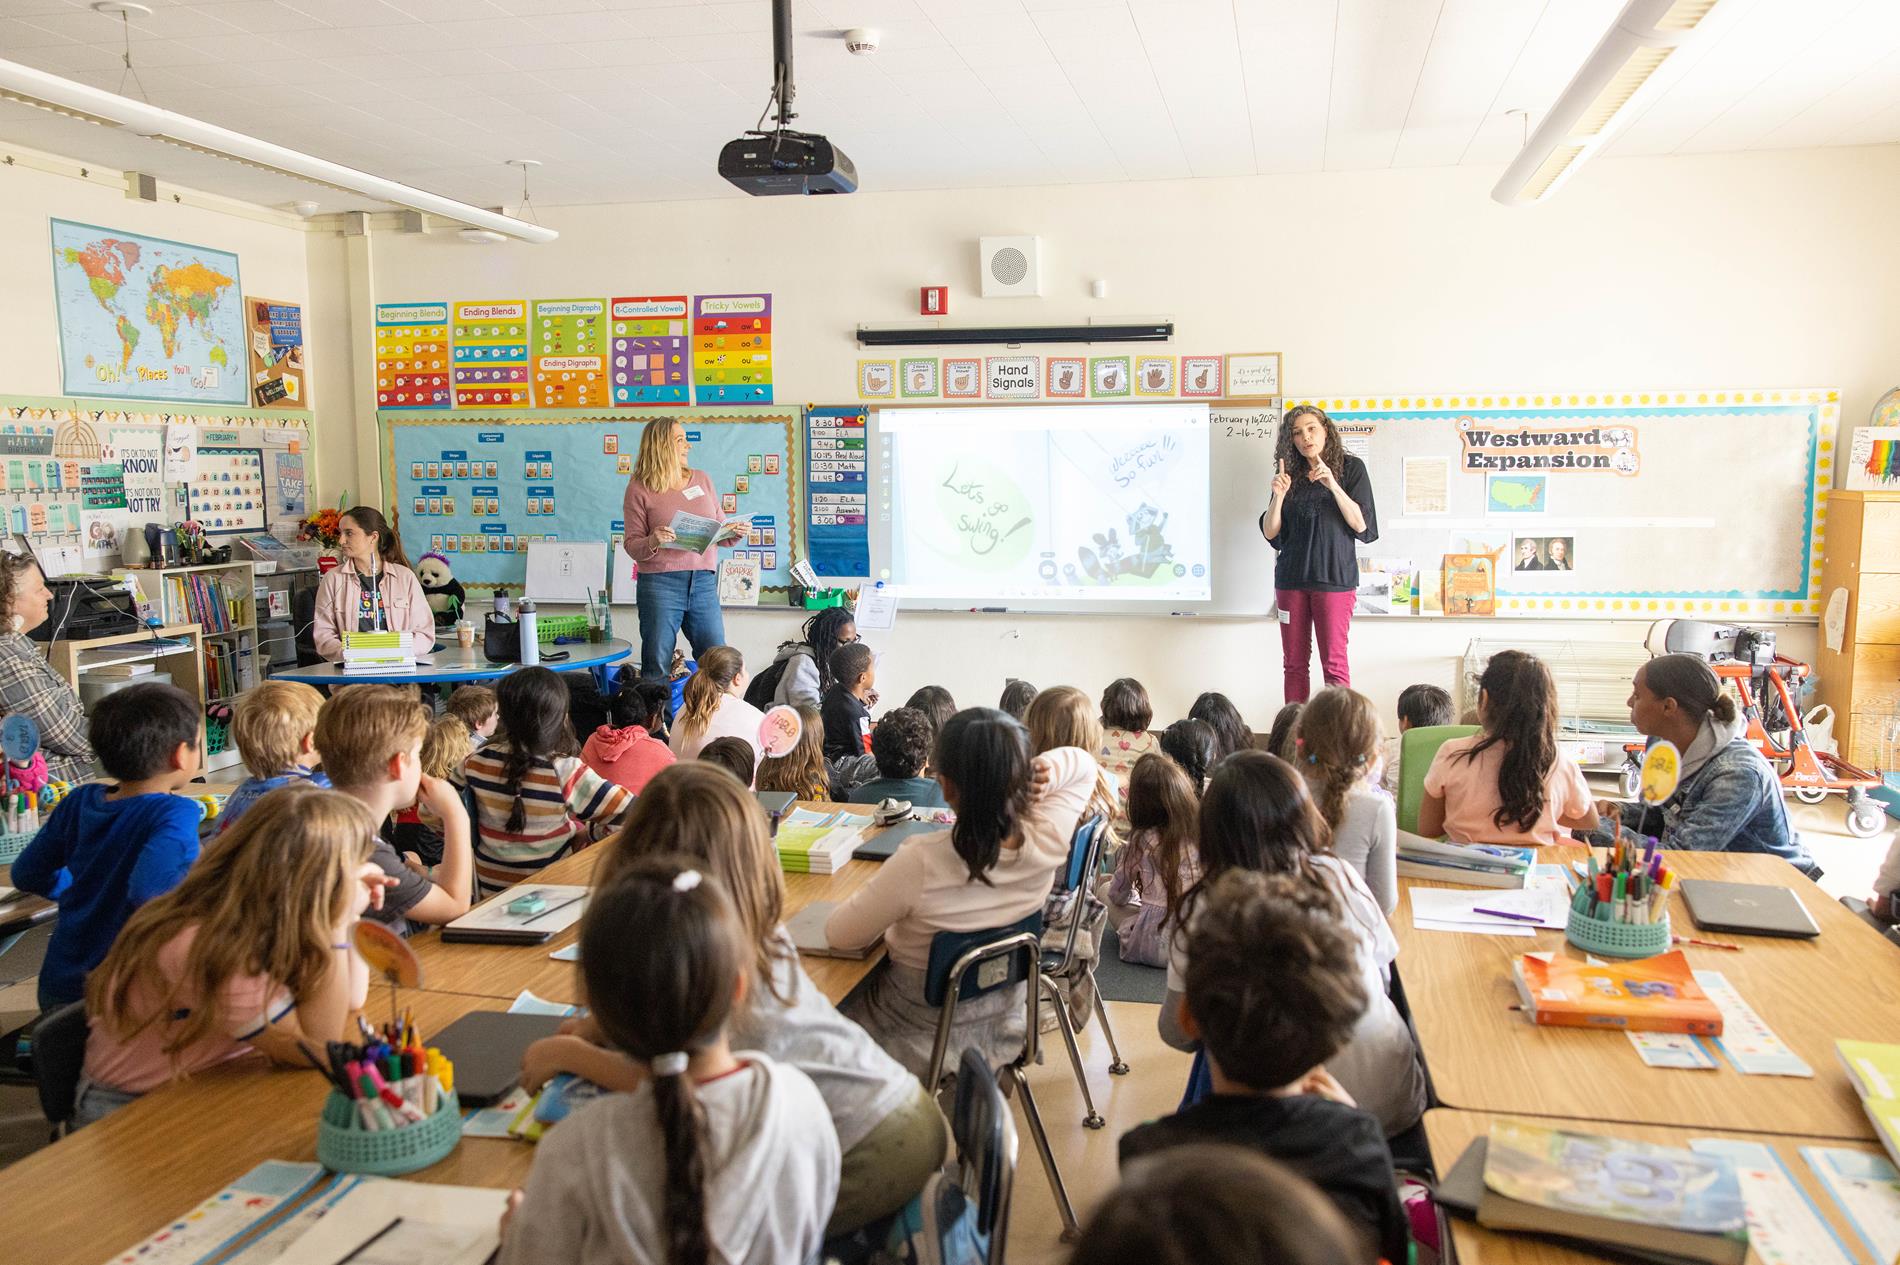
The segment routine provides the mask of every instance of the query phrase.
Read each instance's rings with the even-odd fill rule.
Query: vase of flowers
[[[336,567],[339,561],[335,553],[339,546],[341,511],[331,508],[325,508],[311,513],[299,521],[298,541],[317,543],[321,551],[318,561],[319,573],[326,573]]]

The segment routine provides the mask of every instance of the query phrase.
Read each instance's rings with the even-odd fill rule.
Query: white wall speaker
[[[981,295],[986,298],[1001,297],[1041,297],[1040,238],[1035,236],[981,237],[979,244],[981,283]]]

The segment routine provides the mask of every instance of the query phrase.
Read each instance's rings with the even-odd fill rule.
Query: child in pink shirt
[[[1492,657],[1480,681],[1479,713],[1484,732],[1442,745],[1426,775],[1418,819],[1419,834],[1429,837],[1447,836],[1454,842],[1539,846],[1570,842],[1569,830],[1594,830],[1598,816],[1580,767],[1557,747],[1558,710],[1555,683],[1547,667],[1532,654],[1507,650]]]
[[[214,840],[178,887],[136,912],[89,981],[86,1003],[91,1025],[76,1106],[78,1123],[90,1123],[140,1095],[256,1049],[279,1063],[305,1065],[300,1042],[319,1048],[349,1035],[351,1014],[365,1002],[369,972],[351,944],[353,925],[389,881],[371,859],[377,825],[367,808],[347,795],[299,782],[267,792],[237,825]]]

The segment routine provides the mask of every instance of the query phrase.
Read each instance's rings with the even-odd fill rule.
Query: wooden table
[[[1621,1032],[1534,1026],[1518,1011],[1512,967],[1519,955],[1536,950],[1569,951],[1560,931],[1539,930],[1534,938],[1414,930],[1408,893],[1392,920],[1401,946],[1399,965],[1424,1057],[1440,1104],[1457,1109],[1661,1124],[1702,1129],[1760,1130],[1838,1139],[1876,1138],[1834,1050],[1836,1037],[1890,1042],[1900,1036],[1900,955],[1880,935],[1784,862],[1768,855],[1671,852],[1668,860],[1684,877],[1783,885],[1793,888],[1823,933],[1810,941],[1699,932],[1679,897],[1672,899],[1671,917],[1678,934],[1745,945],[1739,953],[1682,946],[1692,968],[1720,970],[1768,1026],[1817,1073],[1811,1078],[1741,1075],[1717,1052],[1718,1071],[1650,1069]],[[1586,853],[1580,848],[1543,848],[1543,861],[1565,863]],[[1442,883],[1405,879],[1402,888]]]
[[[156,1092],[0,1172],[0,1260],[102,1262],[134,1245],[264,1160],[314,1161],[316,1121],[329,1086],[314,1070],[272,1069],[259,1057],[248,1057]],[[505,1010],[523,987],[553,1001],[576,1002],[579,982],[574,963],[553,962],[547,955],[578,936],[576,927],[540,946],[443,944],[435,931],[412,940],[425,966],[425,989],[399,990],[397,1004],[412,1008],[425,1037],[473,1010]],[[505,1188],[522,1184],[533,1156],[532,1145],[509,1140],[466,1138],[447,1159],[406,1179]],[[875,862],[852,862],[836,876],[787,875],[787,917],[817,899],[842,900],[876,873]],[[865,961],[804,957],[807,972],[834,1003],[841,1000],[882,961],[882,948]],[[547,868],[548,882],[585,883],[604,851],[597,845]],[[373,982],[364,1014],[379,1022],[390,1004],[387,987]]]
[[[314,1162],[317,1118],[329,1086],[314,1070],[271,1069],[260,1057],[250,1056],[154,1093],[0,1171],[0,1224],[4,1224],[5,1260],[23,1262],[100,1263],[131,1247],[265,1159]],[[522,1184],[532,1160],[533,1146],[512,1140],[467,1138],[443,1161],[405,1180],[506,1188]],[[502,998],[404,991],[400,1002],[413,1008],[425,1035],[474,1010],[506,1010]],[[366,1014],[381,1016],[387,998],[373,993]]]
[[[512,999],[525,988],[546,999],[574,1005],[581,1001],[581,983],[577,963],[552,960],[551,954],[576,942],[579,932],[578,923],[541,945],[523,946],[444,943],[437,930],[412,936],[411,942],[423,967],[423,987],[428,990]],[[835,875],[786,874],[786,919],[820,900],[842,902],[876,875],[880,862],[850,861]],[[816,985],[837,1005],[881,963],[886,952],[881,945],[863,960],[801,955],[802,964]],[[607,845],[603,842],[566,857],[541,871],[537,881],[553,884],[587,885]],[[856,805],[806,804],[823,812],[849,808],[869,816],[870,807]]]
[[[1538,1119],[1538,1124],[1673,1146],[1686,1146],[1691,1139],[1711,1137],[1763,1143],[1771,1148],[1859,1265],[1888,1265],[1874,1260],[1798,1149],[1804,1146],[1846,1147],[1878,1154],[1879,1144],[1822,1137],[1692,1128],[1599,1124],[1595,1121]],[[1604,1258],[1525,1235],[1494,1232],[1463,1219],[1441,1213],[1441,1223],[1448,1227],[1456,1265],[1578,1265]],[[1425,1125],[1435,1169],[1441,1174],[1449,1170],[1473,1139],[1486,1135],[1495,1116],[1489,1113],[1436,1109],[1425,1114]],[[1760,1257],[1752,1251],[1747,1260],[1759,1265]]]

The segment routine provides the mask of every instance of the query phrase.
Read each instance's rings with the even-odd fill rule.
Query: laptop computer
[[[1680,886],[1695,924],[1705,930],[1786,938],[1814,938],[1821,932],[1793,890],[1782,886],[1685,879]]]
[[[858,845],[853,854],[854,859],[880,862],[889,859],[906,840],[924,834],[945,831],[950,828],[934,821],[906,821],[893,826],[880,829]]]
[[[564,1016],[493,1011],[470,1011],[434,1035],[432,1044],[453,1063],[455,1088],[463,1107],[485,1107],[497,1102],[519,1083],[523,1055],[530,1044],[558,1032]]]

